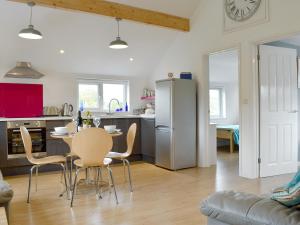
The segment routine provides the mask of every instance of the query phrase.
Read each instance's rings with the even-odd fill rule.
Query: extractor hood
[[[15,67],[11,70],[5,74],[5,77],[14,78],[23,78],[38,79],[44,76],[45,75],[37,71],[32,68],[31,63],[27,62],[17,62],[16,67]]]

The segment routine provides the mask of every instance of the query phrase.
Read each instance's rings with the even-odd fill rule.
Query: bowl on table
[[[54,129],[56,134],[68,134],[68,130],[67,127],[55,127]]]
[[[116,130],[116,125],[105,125],[104,128],[105,131],[109,133],[114,133]]]

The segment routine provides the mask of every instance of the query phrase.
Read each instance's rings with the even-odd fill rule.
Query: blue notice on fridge
[[[180,79],[187,79],[191,80],[192,78],[192,73],[188,72],[184,72],[180,73]]]

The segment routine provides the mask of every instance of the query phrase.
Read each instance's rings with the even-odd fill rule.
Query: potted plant
[[[85,119],[83,121],[83,129],[91,128],[92,122],[92,115],[90,111],[85,111],[84,113],[84,117]]]

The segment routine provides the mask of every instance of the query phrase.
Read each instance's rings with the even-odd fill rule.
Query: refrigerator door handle
[[[158,125],[154,127],[157,129],[159,128],[163,128],[168,129],[170,127],[168,126],[162,125]]]
[[[159,130],[174,130],[174,128],[170,128],[169,126],[159,125],[158,125],[154,127],[156,128],[154,129]]]

